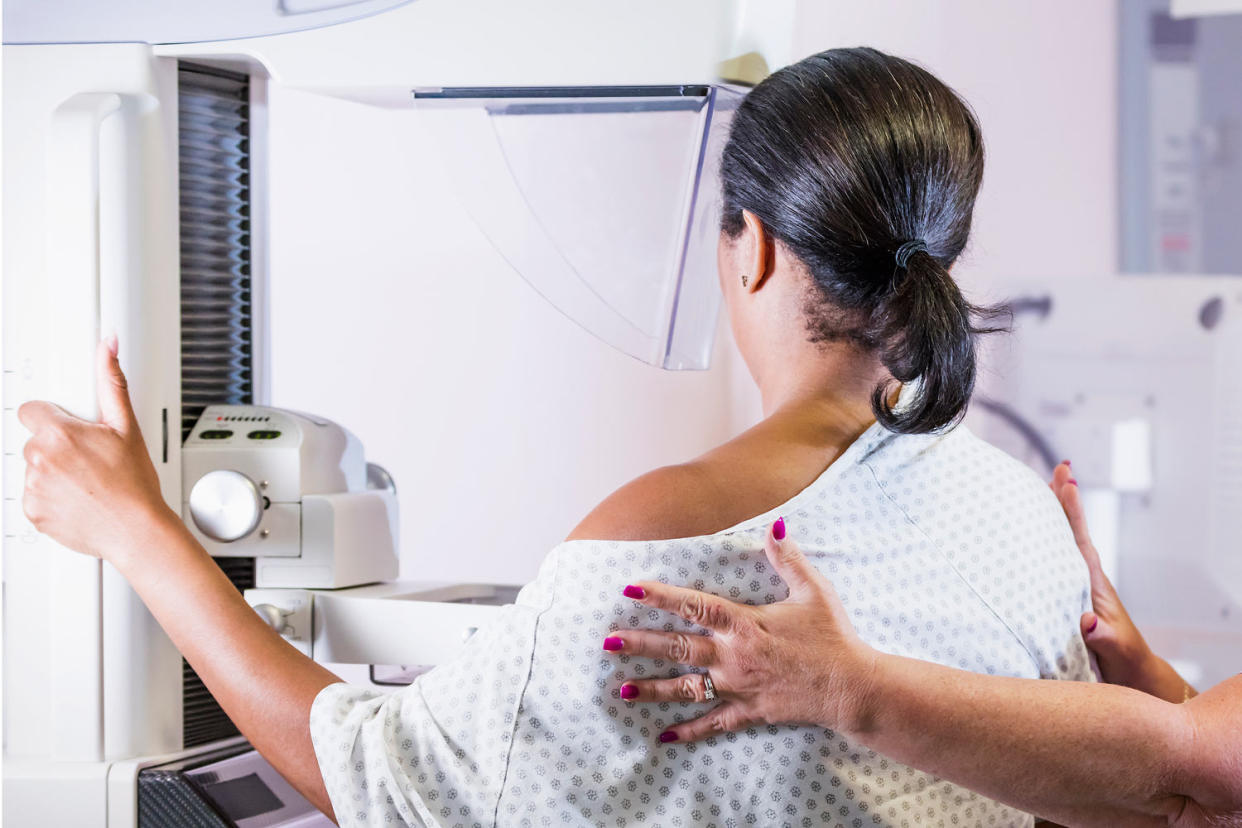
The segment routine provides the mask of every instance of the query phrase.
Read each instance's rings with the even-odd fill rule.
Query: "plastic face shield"
[[[414,91],[421,122],[433,130],[466,211],[502,257],[542,296],[587,331],[630,356],[665,369],[703,369],[709,366],[720,301],[715,259],[719,232],[719,160],[742,91],[729,86],[608,87],[445,88]]]

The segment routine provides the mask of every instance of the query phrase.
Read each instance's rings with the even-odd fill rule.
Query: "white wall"
[[[272,403],[322,412],[358,432],[372,458],[394,471],[402,502],[403,577],[525,581],[543,555],[601,498],[629,478],[658,465],[684,460],[736,433],[757,416],[757,399],[726,335],[718,343],[715,368],[707,374],[666,374],[614,353],[546,304],[500,260],[459,207],[432,143],[407,111],[377,109],[273,86],[271,97],[271,177]],[[957,275],[980,296],[997,296],[1011,277],[1070,278],[1116,270],[1115,139],[1115,7],[1113,2],[992,2],[988,0],[839,0],[797,3],[787,55],[797,58],[829,47],[866,44],[916,60],[959,90],[980,116],[990,154],[972,243]]]
[[[660,465],[687,460],[733,435],[749,415],[745,374],[736,372],[727,333],[718,338],[714,369],[708,372],[664,372],[640,363],[597,341],[539,297],[494,251],[456,202],[431,137],[422,132],[412,111],[380,109],[274,86],[270,89],[271,227],[271,403],[327,415],[359,434],[371,458],[394,473],[401,502],[403,578],[525,582],[543,557],[597,502],[628,479]]]
[[[1115,0],[1012,0],[935,0],[927,3],[910,0],[799,0],[791,54],[796,59],[827,48],[867,45],[917,62],[957,90],[974,109],[982,125],[987,154],[983,186],[976,207],[972,240],[953,272],[974,299],[989,302],[1006,298],[1016,290],[1057,280],[1106,279],[1119,268],[1117,120],[1117,6]],[[978,391],[989,394],[998,388],[1015,339],[1001,335],[984,340]],[[1009,436],[1006,428],[973,410],[966,422],[986,436]]]
[[[918,62],[954,88],[973,106],[982,124],[988,156],[971,245],[956,272],[962,280],[986,290],[993,281],[1016,274],[1055,278],[1076,277],[1084,273],[1108,274],[1117,270],[1117,10],[1113,0],[1020,0],[1011,3],[992,0],[835,0],[828,2],[809,0],[799,3],[793,54],[800,57],[831,47],[868,45]]]

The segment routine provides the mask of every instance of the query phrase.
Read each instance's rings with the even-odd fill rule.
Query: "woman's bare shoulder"
[[[818,453],[760,430],[744,434],[691,462],[663,467],[643,475],[621,487],[592,510],[570,534],[568,539],[625,540],[661,540],[714,534],[781,505],[811,483],[831,461]]]
[[[687,463],[659,468],[645,474],[624,485],[605,499],[589,513],[569,535],[569,540],[583,539],[622,540],[626,541],[667,539],[708,534],[721,529],[715,505],[718,500],[717,481],[701,459]]]

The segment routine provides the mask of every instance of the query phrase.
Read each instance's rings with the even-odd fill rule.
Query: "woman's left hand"
[[[138,548],[150,528],[166,518],[177,518],[163,501],[157,476],[147,451],[130,403],[126,381],[118,363],[115,337],[99,343],[96,356],[97,385],[100,414],[99,423],[76,417],[50,402],[27,402],[18,409],[19,421],[33,433],[25,445],[26,475],[22,509],[35,528],[65,546],[85,554],[106,559]]]
[[[706,668],[721,704],[700,718],[677,724],[659,736],[662,742],[695,740],[757,724],[807,722],[847,732],[853,731],[869,689],[876,653],[858,637],[833,587],[785,534],[783,518],[769,530],[765,550],[778,575],[791,587],[789,599],[760,608],[739,604],[701,592],[648,581],[626,588],[626,595],[646,605],[673,613],[710,631],[710,635],[635,630],[619,631],[605,642],[606,650]],[[629,681],[622,685],[622,698],[632,702],[705,701],[706,685],[701,674],[691,672],[678,677]]]

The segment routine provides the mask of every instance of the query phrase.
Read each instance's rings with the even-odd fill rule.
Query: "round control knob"
[[[209,538],[224,543],[235,541],[251,533],[259,525],[263,510],[263,498],[254,482],[239,472],[231,470],[216,470],[204,475],[194,484],[189,497],[190,513],[196,527]]]

